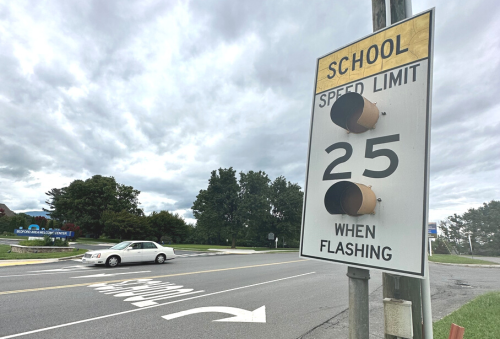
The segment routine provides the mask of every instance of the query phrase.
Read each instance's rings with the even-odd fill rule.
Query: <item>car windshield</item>
[[[110,248],[111,249],[113,249],[120,250],[125,248],[131,244],[131,242],[122,242]]]

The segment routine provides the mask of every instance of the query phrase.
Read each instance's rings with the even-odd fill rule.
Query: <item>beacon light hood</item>
[[[379,111],[375,104],[371,102],[356,92],[350,92],[341,96],[336,100],[331,109],[330,114],[331,119],[335,124],[349,132],[356,133],[362,133],[370,129],[373,129],[379,118]]]
[[[357,216],[367,214],[373,214],[376,206],[377,199],[375,194],[370,187],[362,184],[345,181],[339,181],[330,187],[325,194],[324,202],[326,210],[331,214],[346,214],[352,216]]]

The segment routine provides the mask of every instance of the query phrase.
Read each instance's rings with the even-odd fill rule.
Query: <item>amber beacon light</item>
[[[346,214],[352,216],[358,216],[366,214],[373,214],[374,212],[377,200],[375,194],[370,187],[365,185],[346,181],[339,181],[329,188],[325,195],[324,201],[325,207],[330,214]]]
[[[353,133],[362,133],[370,129],[373,129],[379,118],[379,111],[375,104],[371,102],[359,94],[354,92],[350,92],[339,97],[332,106],[330,114],[331,119],[336,125]]]

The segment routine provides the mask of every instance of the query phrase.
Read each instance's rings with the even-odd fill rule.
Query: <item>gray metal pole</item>
[[[349,266],[347,275],[349,278],[349,339],[365,339],[369,338],[369,308],[368,285],[368,281],[370,278],[369,270],[352,267]]]
[[[431,298],[430,284],[429,267],[428,269],[429,263],[426,257],[425,268],[425,272],[426,278],[421,281],[422,304],[423,324],[424,339],[433,339],[433,323],[432,319]]]

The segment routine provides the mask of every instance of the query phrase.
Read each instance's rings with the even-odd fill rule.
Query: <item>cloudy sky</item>
[[[273,179],[280,175],[304,187],[314,77],[317,58],[372,33],[371,0],[342,1],[338,0],[270,1],[251,0],[135,1],[89,0],[15,1],[1,0],[0,5],[0,202],[17,212],[47,208],[45,192],[97,174],[115,177],[118,182],[141,190],[140,201],[146,213],[163,209],[180,212],[189,220],[193,217],[190,208],[199,190],[206,188],[210,173],[213,169],[232,167],[238,171],[263,170]],[[500,3],[496,0],[487,1],[413,0],[413,14],[436,7],[430,198],[430,221],[437,221],[500,197]]]

